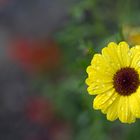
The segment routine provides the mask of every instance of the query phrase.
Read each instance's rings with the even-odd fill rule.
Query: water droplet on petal
[[[137,65],[140,66],[140,61],[138,61]]]
[[[132,56],[132,52],[129,51],[128,54],[129,58],[130,57]]]
[[[121,107],[121,111],[124,111],[124,109],[125,108]]]

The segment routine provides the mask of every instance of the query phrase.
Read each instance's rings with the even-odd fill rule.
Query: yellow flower
[[[137,45],[129,49],[129,45],[125,42],[121,42],[118,44],[112,42],[110,43],[109,43],[107,47],[103,48],[101,54],[95,54],[92,60],[91,61],[91,65],[87,67],[88,78],[86,79],[86,83],[89,87],[87,89],[90,95],[97,95],[94,100],[93,103],[93,108],[99,110],[99,109],[105,114],[106,114],[108,120],[113,121],[119,118],[119,120],[123,123],[131,123],[135,122],[136,118],[140,118],[140,45]]]
[[[138,44],[140,45],[140,27],[138,26],[136,26],[124,25],[122,29],[122,32],[124,36],[125,40],[126,40],[131,44],[133,45]]]

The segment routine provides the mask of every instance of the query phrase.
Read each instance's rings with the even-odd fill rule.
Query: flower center
[[[135,92],[136,92],[136,91],[138,87],[140,82],[139,80],[139,76],[136,70],[133,68],[125,67],[127,68],[123,68],[119,70],[118,70],[114,76],[113,80],[114,80],[113,82],[115,90],[121,95],[126,96],[127,96]]]

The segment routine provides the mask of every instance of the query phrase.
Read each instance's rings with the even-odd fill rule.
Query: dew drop
[[[102,85],[103,89],[105,86],[103,83]]]
[[[112,104],[113,101],[111,99],[109,102],[109,105]]]
[[[98,70],[101,68],[98,66],[95,68]]]
[[[101,104],[104,104],[105,102],[106,101],[102,101]]]
[[[134,47],[137,49],[139,49],[140,47],[139,46]]]
[[[128,56],[130,56],[131,58],[132,53],[130,52],[128,52]]]
[[[98,79],[95,81],[98,83],[101,81]]]
[[[120,65],[121,64],[117,63],[117,66],[120,67]]]
[[[121,107],[121,111],[124,111],[124,109],[125,108]]]
[[[137,65],[140,66],[140,61],[138,61]]]

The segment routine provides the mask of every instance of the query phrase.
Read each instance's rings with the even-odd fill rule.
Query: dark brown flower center
[[[136,92],[136,91],[138,87],[140,82],[139,80],[139,76],[136,70],[133,68],[125,67],[127,68],[123,68],[119,70],[118,70],[114,76],[113,80],[114,80],[113,82],[115,90],[121,95],[126,96],[127,96],[135,92]]]

